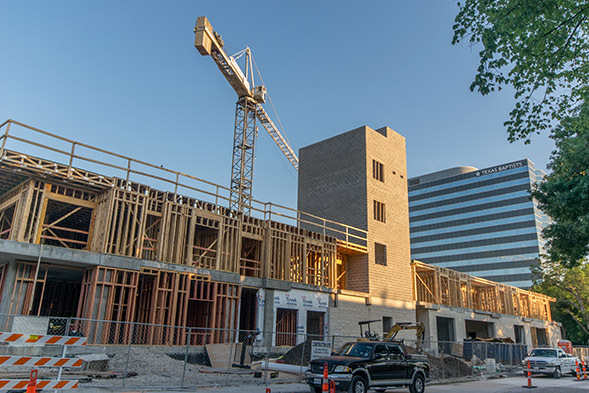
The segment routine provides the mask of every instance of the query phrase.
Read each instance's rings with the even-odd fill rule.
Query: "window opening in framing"
[[[382,182],[384,182],[384,165],[376,160],[372,160],[373,174],[373,178]]]
[[[189,246],[192,248],[191,253],[191,261],[194,266],[204,268],[214,269],[216,265],[217,253],[217,246],[219,235],[219,221],[212,220],[204,218],[197,217],[198,223],[199,224],[195,225],[193,243]]]
[[[295,346],[296,342],[297,332],[296,328],[297,324],[297,317],[298,311],[294,309],[277,308],[276,315],[276,346]]]
[[[260,277],[261,267],[261,261],[262,241],[257,240],[243,237],[242,242],[240,264],[240,275],[254,277]]]
[[[10,239],[11,234],[13,225],[14,214],[16,207],[16,203],[15,203],[0,212],[0,239]]]
[[[60,247],[75,249],[87,250],[88,246],[92,213],[93,209],[62,202],[51,200],[47,201],[45,218],[41,228],[40,238],[39,243]]]
[[[387,264],[386,245],[378,243],[375,243],[375,263],[381,265],[386,266]]]
[[[374,219],[376,220],[385,223],[386,221],[386,213],[385,204],[381,202],[375,200],[373,201]]]

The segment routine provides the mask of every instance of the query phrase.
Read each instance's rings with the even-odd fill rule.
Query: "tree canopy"
[[[455,19],[453,43],[467,42],[474,47],[481,44],[479,65],[470,89],[485,95],[506,86],[514,87],[516,103],[505,123],[510,141],[522,139],[529,144],[531,134],[549,129],[566,117],[587,97],[589,77],[589,1],[567,0],[467,0],[458,4],[459,12]]]
[[[576,267],[571,269],[564,268],[560,263],[548,260],[543,262],[540,266],[535,266],[533,269],[539,279],[535,286],[532,289],[550,296],[556,298],[556,303],[551,307],[553,311],[553,318],[562,322],[568,337],[572,341],[577,344],[586,344],[589,339],[589,263],[583,263]]]
[[[542,232],[547,242],[547,250],[552,260],[561,262],[565,267],[574,267],[586,259],[589,252],[589,103],[584,103],[577,111],[575,115],[564,119],[559,126],[555,128],[551,136],[555,140],[556,149],[552,154],[548,167],[551,171],[544,181],[535,186],[532,195],[538,200],[539,208],[552,218],[553,222]]]

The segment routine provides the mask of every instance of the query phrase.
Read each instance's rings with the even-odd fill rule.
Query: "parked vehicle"
[[[530,353],[522,362],[522,366],[524,370],[524,375],[527,376],[528,364],[529,360],[530,370],[532,374],[540,374],[551,375],[555,378],[560,378],[563,373],[569,373],[575,376],[576,370],[576,362],[578,358],[572,355],[565,353],[562,349],[548,348],[535,348]]]
[[[331,356],[315,359],[310,363],[310,367],[305,374],[305,379],[313,393],[320,393],[322,388],[324,366],[327,362],[329,379],[335,381],[336,390],[354,393],[366,393],[370,388],[382,393],[388,388],[402,386],[409,387],[410,393],[423,393],[425,389],[425,383],[430,380],[430,369],[426,355],[408,355],[402,342],[380,341],[358,341],[356,342],[348,342]]]

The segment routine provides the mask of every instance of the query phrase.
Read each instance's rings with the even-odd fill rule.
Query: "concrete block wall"
[[[325,218],[366,230],[367,226],[366,206],[363,202],[366,198],[366,172],[364,166],[366,154],[366,142],[362,127],[299,149],[298,209]]]
[[[367,296],[359,293],[353,295],[349,290],[348,292],[331,295],[330,304],[330,323],[329,330],[331,335],[348,336],[351,338],[359,337],[360,333],[358,322],[369,320],[382,320],[383,317],[392,317],[392,324],[399,322],[415,322],[416,313],[414,303],[382,298],[373,296]],[[398,334],[397,338],[404,338],[408,340],[415,340],[416,336],[414,331],[403,331]],[[383,338],[382,322],[376,322],[370,327]]]
[[[365,127],[366,143],[366,154],[367,190],[369,254],[370,293],[375,296],[409,302],[412,302],[412,288],[409,221],[405,138],[388,127],[375,130]],[[387,266],[375,264],[375,242],[387,245]],[[374,200],[385,204],[386,222],[380,222],[374,218]],[[373,178],[373,159],[383,164],[384,181]]]
[[[417,307],[417,320],[423,322],[426,330],[425,335],[425,341],[438,341],[437,322],[437,317],[454,318],[455,337],[457,342],[462,342],[467,336],[465,320],[470,320],[488,322],[493,324],[493,335],[497,337],[510,338],[516,341],[514,325],[524,326],[525,344],[532,345],[532,339],[531,327],[547,329],[549,344],[555,347],[558,341],[561,337],[560,329],[557,323],[542,320],[532,319],[525,319],[515,316],[503,314],[491,314],[478,312],[468,309],[438,305],[432,305],[433,308],[429,308]]]
[[[365,292],[376,297],[407,302],[412,302],[409,228],[405,140],[402,136],[387,127],[376,130],[364,126],[300,149],[300,162],[298,196],[298,208],[303,211],[367,230],[368,255],[348,257],[347,289]],[[386,245],[387,262],[386,266],[375,263],[375,242]],[[373,207],[375,200],[385,204],[386,222],[375,221]],[[383,164],[384,182],[373,177],[373,159]]]

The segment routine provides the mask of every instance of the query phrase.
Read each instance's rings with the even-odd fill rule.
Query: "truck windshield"
[[[372,343],[365,343],[361,342],[359,343],[348,343],[341,347],[335,354],[342,356],[350,356],[367,358],[370,357],[375,345]]]
[[[556,358],[557,354],[555,350],[545,349],[534,349],[530,354],[530,356],[535,357],[541,357]]]

